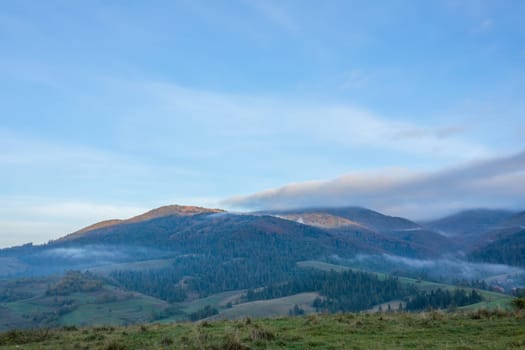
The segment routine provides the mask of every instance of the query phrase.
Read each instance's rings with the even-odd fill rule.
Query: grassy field
[[[170,304],[164,301],[138,293],[125,291],[108,285],[99,290],[91,292],[79,292],[70,294],[66,296],[50,296],[45,294],[45,288],[41,288],[41,282],[35,282],[25,282],[21,285],[20,290],[33,287],[33,293],[27,295],[28,297],[13,301],[0,303],[0,330],[6,330],[14,327],[23,328],[32,328],[46,323],[42,321],[42,317],[53,318],[51,325],[58,326],[81,325],[98,325],[103,324],[122,325],[152,321],[156,314],[168,308]],[[61,314],[61,306],[65,300],[73,307]]]
[[[0,349],[140,349],[230,349],[234,350],[255,349],[514,349],[525,348],[525,314],[496,311],[478,311],[472,312],[445,314],[436,312],[416,314],[351,314],[315,315],[254,320],[248,319],[229,321],[207,321],[198,323],[161,324],[124,327],[73,328],[54,330],[11,331],[0,335]]]
[[[239,290],[237,291],[231,291],[214,294],[205,298],[196,299],[191,301],[181,303],[182,309],[185,312],[189,314],[203,308],[208,305],[210,305],[219,309],[226,308],[226,304],[228,304],[228,302],[237,303],[245,291],[243,290]]]
[[[163,301],[145,296],[133,297],[125,300],[115,301],[103,304],[99,303],[87,303],[81,305],[73,311],[65,315],[60,318],[60,324],[65,326],[70,325],[99,325],[103,324],[110,325],[120,325],[141,322],[148,322],[151,318],[153,312],[160,310],[169,306],[169,304]]]
[[[311,306],[315,298],[319,297],[319,293],[300,293],[291,296],[266,300],[261,300],[243,303],[221,310],[219,314],[212,317],[214,319],[239,319],[245,317],[259,318],[268,317],[273,317],[287,315],[290,309],[297,305],[304,310],[307,314],[312,313],[316,310]]]

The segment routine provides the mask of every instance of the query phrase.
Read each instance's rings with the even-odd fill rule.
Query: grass
[[[60,324],[65,325],[99,325],[103,324],[120,325],[136,322],[147,322],[152,312],[167,307],[168,304],[157,300],[144,297],[139,299],[137,298],[103,304],[83,304],[73,311],[61,317]]]
[[[0,303],[0,331],[9,329],[13,327],[26,328],[36,327],[47,323],[33,320],[34,317],[41,317],[42,313],[54,318],[53,325],[65,326],[74,325],[98,325],[103,324],[122,325],[150,321],[154,315],[169,307],[170,303],[138,293],[129,292],[107,285],[98,291],[73,293],[66,296],[45,296],[45,289],[41,290],[39,281],[32,283],[35,287],[35,296],[15,301]],[[59,313],[62,300],[69,300],[74,307],[63,314]],[[31,282],[27,282],[27,287],[31,287]],[[27,288],[23,284],[21,288]]]
[[[191,313],[203,308],[208,305],[210,305],[219,308],[224,308],[228,302],[237,302],[245,292],[244,290],[239,290],[235,291],[231,291],[214,294],[209,296],[205,298],[196,299],[188,302],[181,303],[182,309],[187,314]]]
[[[486,311],[482,311],[445,314],[437,312],[414,314],[355,314],[311,315],[300,317],[271,318],[256,320],[249,319],[229,321],[207,321],[199,323],[161,324],[124,327],[72,328],[46,331],[42,330],[14,331],[0,334],[0,349],[211,349],[405,349],[525,349],[525,313],[515,313],[500,311]]]
[[[234,305],[232,308],[221,310],[218,315],[213,316],[214,319],[238,319],[246,317],[258,318],[267,317],[273,317],[287,315],[289,310],[293,308],[296,304],[303,309],[304,309],[305,313],[311,313],[315,311],[311,306],[315,298],[320,295],[317,293],[300,293],[291,296],[266,300],[260,300]]]

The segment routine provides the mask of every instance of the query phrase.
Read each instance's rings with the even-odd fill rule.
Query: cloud
[[[434,172],[424,173],[387,169],[379,173],[348,174],[332,180],[306,182],[293,184],[249,195],[230,198],[222,202],[227,206],[236,208],[259,209],[277,209],[328,206],[366,206],[393,215],[398,215],[421,219],[445,214],[458,209],[485,207],[525,208],[525,151],[513,155],[467,163],[461,166]]]
[[[92,246],[82,247],[56,248],[44,251],[42,254],[55,258],[60,258],[68,260],[94,260],[100,263],[101,261],[112,262],[124,259],[128,257],[123,250],[118,250],[113,247],[108,247],[93,245]]]
[[[451,125],[422,126],[407,120],[384,116],[356,105],[325,102],[309,102],[266,96],[219,93],[211,91],[190,89],[173,84],[153,82],[146,82],[132,86],[144,99],[149,100],[156,113],[152,113],[148,109],[148,118],[141,117],[128,121],[135,131],[140,131],[142,138],[154,125],[165,124],[168,134],[163,136],[163,131],[155,127],[155,140],[173,139],[172,130],[176,129],[181,138],[185,138],[185,128],[199,128],[200,132],[214,140],[223,142],[212,142],[215,150],[219,143],[230,145],[235,142],[233,138],[243,140],[245,150],[254,144],[269,150],[269,143],[281,143],[285,140],[292,139],[303,141],[308,140],[308,145],[317,145],[319,149],[330,146],[356,150],[365,149],[369,152],[375,150],[384,150],[390,153],[399,152],[406,154],[439,157],[449,160],[470,159],[491,155],[492,151],[484,145],[460,137],[469,130],[465,126]],[[233,152],[242,152],[243,147],[234,147]],[[279,153],[285,153],[288,149],[281,147]],[[127,137],[134,140],[139,135]],[[181,116],[189,118],[185,121],[181,120]]]
[[[92,115],[99,115],[99,120],[82,126],[88,134],[107,124],[104,142],[66,139],[49,139],[32,137],[35,133],[0,128],[0,179],[5,184],[0,199],[10,201],[13,194],[21,198],[25,195],[69,199],[44,201],[29,199],[16,206],[6,202],[0,203],[0,221],[10,221],[10,226],[0,226],[0,234],[9,235],[13,232],[20,237],[17,243],[46,241],[104,219],[124,217],[120,203],[139,203],[150,208],[160,203],[182,203],[180,199],[192,199],[191,204],[206,205],[218,197],[225,198],[238,189],[245,191],[275,186],[277,180],[285,182],[297,177],[297,169],[303,169],[300,180],[339,173],[348,167],[354,157],[405,160],[431,159],[434,165],[483,157],[493,153],[488,147],[464,137],[470,130],[452,125],[437,125],[425,126],[405,119],[389,117],[349,103],[339,104],[328,101],[307,101],[290,98],[218,92],[153,81],[94,78],[104,89],[87,89]],[[372,193],[374,188],[391,188],[405,177],[404,171],[398,169],[396,174],[390,172],[370,178],[368,174],[357,174],[334,181],[334,186],[323,181],[313,185],[321,189],[317,193],[332,193],[335,199],[339,187],[350,187],[361,196]],[[312,186],[300,183],[294,191],[301,193]],[[298,194],[286,200],[286,205],[297,205]],[[312,204],[318,201],[331,202],[311,193]],[[340,198],[332,202],[345,204],[350,201]],[[11,244],[12,240],[3,239],[0,245]],[[119,208],[115,211],[105,205],[114,205]],[[61,131],[76,133],[74,128]],[[16,218],[9,214],[16,210]]]

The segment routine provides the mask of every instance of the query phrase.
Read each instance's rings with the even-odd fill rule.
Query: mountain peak
[[[145,213],[139,215],[126,220],[123,222],[131,223],[145,221],[156,218],[173,215],[184,216],[189,216],[206,213],[220,213],[225,211],[221,209],[212,209],[194,206],[167,205],[149,211]]]
[[[149,211],[125,220],[116,219],[106,220],[90,225],[57,240],[60,241],[67,240],[76,238],[88,232],[99,229],[106,228],[122,224],[143,222],[157,218],[174,215],[181,216],[189,216],[208,213],[221,213],[225,211],[221,209],[213,209],[194,206],[172,205],[166,205]]]

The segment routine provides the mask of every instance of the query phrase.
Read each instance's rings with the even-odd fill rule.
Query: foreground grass
[[[105,349],[109,350],[128,349],[228,349],[232,350],[253,349],[468,349],[510,349],[525,348],[525,314],[479,310],[475,312],[447,314],[435,312],[416,314],[357,314],[311,315],[303,317],[251,320],[202,322],[198,323],[162,324],[124,327],[66,328],[59,330],[48,330],[12,331],[0,334],[0,349]]]

